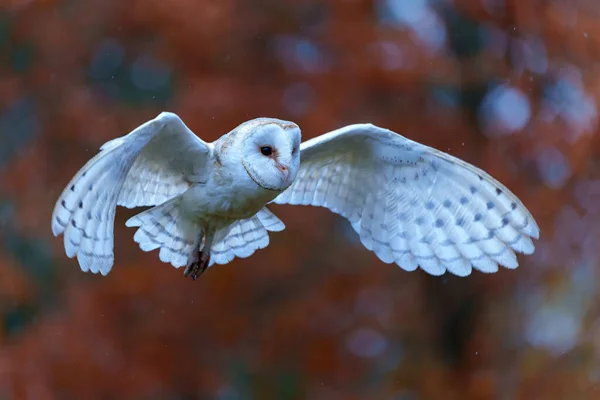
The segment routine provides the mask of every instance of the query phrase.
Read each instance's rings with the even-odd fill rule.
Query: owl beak
[[[276,166],[279,171],[281,174],[285,183],[287,183],[287,182],[289,178],[289,170],[286,166],[282,165],[284,164],[276,163]]]

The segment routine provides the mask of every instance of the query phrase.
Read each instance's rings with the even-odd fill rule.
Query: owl
[[[208,143],[197,137],[176,114],[164,112],[125,135],[105,143],[98,154],[86,163],[67,185],[55,205],[51,225],[54,236],[63,234],[66,256],[77,257],[81,270],[106,275],[114,264],[114,219],[117,205],[129,208],[148,206],[152,207],[128,219],[125,226],[137,228],[133,238],[144,252],[159,249],[160,260],[177,268],[185,267],[184,275],[195,279],[213,264],[227,264],[236,257],[244,258],[269,245],[269,232],[283,231],[285,225],[267,207],[269,203],[322,206],[347,219],[365,247],[385,263],[394,263],[406,271],[421,269],[432,275],[443,275],[446,271],[459,276],[467,276],[475,269],[488,273],[497,272],[499,266],[517,268],[516,252],[531,254],[534,250],[532,239],[538,239],[539,229],[533,217],[520,200],[504,186],[485,172],[448,154],[408,139],[394,132],[369,124],[350,125],[301,143],[301,130],[295,123],[273,118],[258,118],[243,123],[214,142]]]

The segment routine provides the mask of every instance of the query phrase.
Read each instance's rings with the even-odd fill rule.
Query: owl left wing
[[[302,143],[301,148],[301,165],[296,181],[284,192],[275,199],[274,203],[322,206],[348,219],[365,247],[375,253],[385,263],[395,263],[405,270],[413,271],[419,266],[431,275],[440,275],[448,271],[459,276],[468,276],[473,268],[489,273],[498,271],[498,264],[512,269],[518,266],[515,252],[530,254],[535,250],[531,238],[539,238],[539,229],[533,217],[520,200],[504,186],[482,170],[448,154],[410,140],[394,132],[369,124],[355,124],[336,130]]]

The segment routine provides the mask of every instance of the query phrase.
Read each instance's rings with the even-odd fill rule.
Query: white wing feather
[[[252,255],[256,250],[266,248],[269,243],[268,231],[278,232],[284,230],[285,226],[281,220],[265,207],[252,217],[234,222],[232,225],[217,232],[215,238],[215,243],[211,250],[211,260],[210,265],[217,264],[225,264],[231,262],[235,257],[242,258],[246,258]]]
[[[105,143],[98,154],[84,165],[64,189],[55,206],[52,218],[52,231],[55,236],[63,234],[67,257],[77,257],[82,270],[105,275],[110,271],[114,261],[114,242],[113,233],[116,204],[129,207],[156,205],[184,192],[192,182],[200,181],[207,170],[207,162],[211,153],[209,146],[192,133],[177,115],[170,113],[161,113],[158,117],[145,123],[127,135]]]
[[[539,229],[534,219],[522,203],[507,188],[483,171],[450,155],[410,140],[391,131],[368,124],[349,125],[301,144],[301,167],[294,184],[273,201],[277,203],[323,206],[347,218],[360,237],[361,243],[386,263],[395,263],[406,270],[412,271],[419,267],[433,275],[440,275],[447,271],[460,276],[470,275],[472,267],[484,272],[496,272],[499,264],[511,269],[518,266],[515,252],[531,254],[535,248],[530,238],[539,238]]]
[[[169,263],[177,268],[188,265],[192,253],[202,232],[202,227],[196,224],[191,220],[182,215],[180,206],[181,196],[176,197],[160,205],[151,208],[130,218],[125,225],[129,227],[139,227],[134,236],[134,241],[138,243],[140,248],[146,252],[159,249],[159,259],[165,263]]]

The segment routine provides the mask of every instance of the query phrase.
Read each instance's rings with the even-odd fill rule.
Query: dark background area
[[[394,399],[600,399],[600,312],[598,295],[600,243],[600,170],[597,99],[600,92],[600,3],[596,0],[339,0],[4,0],[0,6],[0,399]],[[383,263],[362,247],[346,221],[322,208],[271,206],[288,228],[271,236],[271,245],[250,257],[211,269],[196,282],[137,247],[123,222],[137,211],[118,209],[116,221],[116,265],[106,278],[82,273],[50,231],[50,217],[56,199],[73,174],[108,140],[125,134],[162,111],[174,111],[202,138],[211,142],[245,120],[261,116],[289,119],[301,125],[304,140],[350,123],[371,122],[447,152],[485,169],[520,197],[542,227],[533,256],[519,256],[520,268],[487,275],[475,271],[469,278],[431,277],[420,270],[410,273]]]

